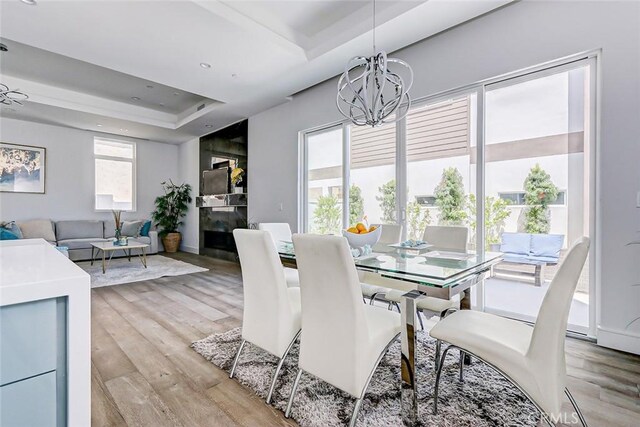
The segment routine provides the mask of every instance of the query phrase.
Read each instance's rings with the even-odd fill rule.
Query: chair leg
[[[349,425],[349,427],[355,427],[357,419],[358,414],[362,404],[363,399],[362,398],[358,398],[355,402],[354,408],[352,414]]]
[[[391,311],[393,306],[392,307],[392,302],[389,302],[388,305],[388,310]]]
[[[434,394],[433,413],[435,416],[437,413],[437,404],[439,388],[439,383],[444,363],[446,357],[448,352],[451,348],[449,345],[444,351],[438,365],[434,390]]]
[[[439,366],[441,350],[441,341],[437,339],[436,344],[434,362],[434,368],[437,370]]]
[[[247,341],[243,339],[238,350],[235,358],[233,363],[229,378],[233,378],[234,373],[241,353]]]
[[[378,293],[373,293],[370,297],[369,305],[374,305],[376,297],[377,297]]]
[[[464,380],[464,365],[465,353],[461,350],[460,349],[459,366],[459,379],[462,383]]]
[[[397,312],[401,312],[400,306],[397,302],[393,302],[393,304],[396,308],[399,311]]]
[[[565,393],[567,396],[578,416],[583,426],[583,427],[587,427],[587,424],[585,419],[582,413],[577,404],[577,403],[568,389],[569,388],[565,388]]]
[[[297,390],[302,373],[302,369],[299,368],[298,371],[296,378],[294,382],[293,386],[285,412],[285,418],[289,418],[294,398],[295,394]]]
[[[280,359],[276,368],[271,384],[266,400],[266,404],[270,404],[278,376],[285,360],[288,355],[294,344],[297,340],[301,333],[301,329],[294,337],[287,348],[283,355]]]
[[[424,330],[424,326],[423,321],[421,315],[421,310],[417,309],[419,310],[416,310],[416,314],[418,318],[421,328],[421,330],[425,331]]]

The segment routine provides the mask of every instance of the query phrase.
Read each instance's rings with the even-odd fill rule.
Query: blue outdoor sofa
[[[534,282],[536,286],[541,286],[544,281],[544,269],[546,265],[554,265],[559,262],[560,254],[564,241],[564,235],[558,234],[536,234],[504,232],[501,237],[501,242],[499,251],[504,254],[502,263],[513,264],[524,264],[534,266]],[[495,267],[494,273],[502,271]]]

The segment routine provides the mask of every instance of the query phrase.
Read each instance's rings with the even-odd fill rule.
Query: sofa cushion
[[[554,234],[531,234],[531,255],[537,257],[548,257],[559,258],[564,240],[564,235]]]
[[[130,237],[136,237],[140,235],[140,230],[143,225],[143,221],[123,221],[122,226],[122,235]]]
[[[98,238],[78,238],[74,239],[58,240],[58,246],[63,246],[68,247],[69,250],[86,249],[92,249],[91,242],[101,242],[108,241],[108,239]]]
[[[56,237],[54,232],[53,223],[49,220],[32,220],[18,223],[18,225],[23,234],[23,238],[27,239],[38,238],[42,238],[49,242],[56,242]]]
[[[147,236],[139,236],[128,240],[131,241],[133,240],[138,242],[141,243],[149,245],[151,244],[151,238]]]
[[[72,239],[95,238],[103,238],[103,221],[97,220],[73,220],[71,221],[60,221],[56,222],[56,234],[58,241]]]
[[[531,243],[531,235],[527,233],[519,233],[504,232],[502,235],[502,242],[500,246],[500,252],[512,254],[518,254],[529,255],[530,251]]]
[[[115,222],[112,220],[104,221],[104,238],[111,238],[115,237]],[[125,223],[129,223],[138,222],[140,223],[140,228],[142,228],[145,220],[130,220],[126,221],[122,221],[123,231],[123,235],[130,237],[134,237],[124,234],[124,229]],[[140,235],[140,230],[138,230],[138,235]]]

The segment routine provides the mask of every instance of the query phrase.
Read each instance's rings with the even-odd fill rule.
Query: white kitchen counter
[[[23,303],[66,297],[66,322],[67,326],[66,337],[67,375],[67,426],[89,426],[91,422],[91,371],[90,367],[91,347],[91,321],[90,276],[43,239],[25,239],[23,240],[0,241],[0,307]],[[4,348],[2,352],[11,350]]]

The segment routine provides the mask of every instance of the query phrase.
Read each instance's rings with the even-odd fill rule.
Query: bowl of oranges
[[[343,235],[348,241],[352,248],[358,248],[363,247],[366,245],[373,247],[380,239],[382,230],[380,226],[368,226],[364,223],[360,222],[355,225],[343,231]]]

